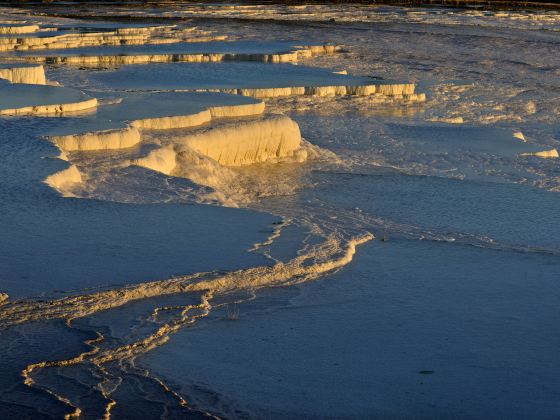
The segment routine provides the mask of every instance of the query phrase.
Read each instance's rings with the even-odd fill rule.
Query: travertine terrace
[[[78,90],[59,86],[38,85],[34,85],[18,83],[11,83],[5,80],[0,80],[0,115],[8,115],[12,116],[21,115],[59,115],[94,109],[97,105],[97,99],[89,96]]]
[[[78,252],[86,256],[90,247],[101,253],[126,248],[132,261],[138,258],[148,260],[154,245],[158,263],[171,254],[184,272],[184,257],[180,233],[172,226],[161,226],[202,214],[197,223],[212,223],[211,229],[233,232],[231,241],[236,241],[237,232],[219,212],[208,222],[206,210],[193,207],[185,211],[180,205],[204,203],[228,207],[245,207],[268,195],[290,195],[300,184],[283,180],[298,176],[307,161],[336,161],[336,156],[306,141],[295,118],[267,105],[267,101],[298,99],[318,101],[386,100],[391,103],[414,104],[425,102],[425,94],[416,92],[416,84],[300,65],[303,61],[343,54],[348,48],[325,40],[277,41],[231,40],[218,29],[200,28],[188,21],[170,24],[75,20],[13,13],[0,24],[0,118],[9,123],[22,121],[40,131],[41,143],[28,154],[40,157],[48,169],[28,178],[49,192],[47,218],[61,210],[63,225],[73,226],[74,208],[64,206],[104,207],[87,226],[89,237],[80,238],[80,245],[62,249],[49,245],[40,254]],[[155,304],[151,310],[158,328],[139,329],[136,336],[115,345],[100,332],[85,344],[94,350],[66,358],[30,362],[20,369],[23,385],[55,399],[66,417],[110,417],[123,403],[118,393],[120,381],[134,370],[127,365],[137,357],[161,346],[175,333],[209,314],[217,297],[233,293],[253,293],[261,288],[299,284],[338,270],[352,261],[357,247],[375,238],[368,230],[338,231],[336,222],[321,227],[303,212],[299,223],[311,232],[294,255],[282,261],[263,253],[264,263],[236,266],[230,273],[210,266],[211,271],[177,276],[170,269],[163,274],[171,278],[154,281],[156,269],[132,286],[127,286],[130,278],[95,292],[81,290],[85,284],[61,298],[18,300],[0,290],[0,329],[36,322],[63,319],[71,330],[74,322],[137,302],[152,305],[151,300],[183,295],[196,303],[170,307]],[[92,385],[91,397],[68,395],[74,390],[60,389],[50,377],[50,368],[78,369]],[[252,253],[273,243],[290,219],[282,215],[270,234],[247,245]],[[112,246],[95,237],[105,230],[118,239],[138,234],[137,242]],[[179,193],[154,200],[162,206],[140,206],[153,195],[166,194],[166,185],[179,185]],[[166,398],[178,399],[181,412],[191,413],[189,406],[162,381],[157,381]],[[265,216],[254,212],[238,224],[240,231]],[[26,205],[21,213],[36,212],[33,221],[42,219],[40,205]],[[153,187],[134,195],[148,178],[163,188]],[[175,199],[179,205],[168,214],[162,209]],[[170,311],[169,320],[160,322],[158,314]],[[98,287],[96,273],[88,287]],[[138,378],[141,388],[150,374]],[[33,230],[33,236],[42,237],[42,231]],[[164,245],[177,242],[172,251]],[[72,229],[81,237],[82,229]],[[153,225],[151,233],[144,225]]]
[[[47,81],[45,75],[44,69],[42,65],[36,65],[12,63],[13,64],[0,64],[0,79],[5,79],[13,83],[38,84],[44,85]]]
[[[32,24],[6,24],[0,36],[0,49],[4,63],[0,69],[0,77],[8,80],[1,86],[4,91],[1,113],[5,115],[46,114],[67,115],[99,106],[93,116],[75,117],[58,132],[45,133],[47,137],[61,149],[61,156],[70,160],[71,167],[47,178],[46,182],[68,196],[68,187],[86,180],[72,163],[72,153],[80,152],[140,148],[144,131],[183,129],[183,133],[174,135],[171,144],[168,140],[144,157],[136,156],[129,162],[169,174],[173,173],[177,155],[184,156],[186,149],[225,166],[237,166],[291,159],[300,162],[306,159],[307,151],[302,147],[299,129],[296,123],[284,116],[266,115],[264,102],[241,100],[243,96],[265,99],[304,96],[324,97],[343,96],[385,96],[419,102],[425,100],[425,95],[415,93],[415,84],[381,81],[295,66],[301,60],[316,56],[337,54],[344,50],[344,46],[286,42],[224,41],[226,36],[186,24],[158,25],[120,24],[85,22],[46,22],[36,21]],[[135,89],[149,89],[169,90],[167,94],[128,94],[124,92],[118,97],[93,97],[62,86],[36,86],[58,81],[47,82],[43,65],[88,68],[118,67],[90,75],[104,82],[105,75],[130,83],[136,81]],[[227,71],[236,62],[248,62],[256,76],[248,79],[236,75],[247,75],[247,69]],[[158,83],[173,78],[158,73],[165,65],[178,79],[177,83],[162,88]],[[26,97],[27,102],[8,107],[15,97]],[[197,74],[190,70],[203,63],[210,66]],[[120,85],[109,80],[104,83],[110,90],[119,89]],[[223,86],[218,87],[203,80],[222,79]],[[79,69],[69,71],[84,85]],[[251,120],[232,122],[235,118],[258,117]],[[173,93],[174,90],[191,91],[191,94]],[[222,118],[230,122],[216,124]],[[153,74],[152,65],[160,66]],[[224,73],[214,74],[213,67]],[[34,91],[35,95],[18,93]],[[180,79],[183,71],[188,79]]]
[[[14,56],[28,61],[55,64],[63,64],[81,66],[123,65],[128,64],[152,63],[187,62],[192,63],[234,61],[252,61],[270,63],[296,63],[303,58],[311,57],[317,55],[333,54],[340,51],[341,47],[332,45],[298,45],[284,42],[263,44],[255,42],[199,42],[183,43],[179,41],[160,45],[151,45],[147,42],[141,42],[131,45],[116,42],[116,46],[108,46],[103,48],[89,47],[70,49],[56,49],[45,51],[32,51],[16,52]]]
[[[227,62],[229,63],[172,63],[165,65],[159,63],[119,66],[115,69],[90,74],[88,84],[105,86],[121,90],[126,90],[142,88],[150,90],[216,92],[253,97],[263,99],[304,96],[324,97],[343,96],[384,96],[419,102],[426,100],[423,93],[416,93],[415,83],[404,83],[399,81],[379,80],[368,77],[347,75],[291,63],[281,63],[274,65],[262,63]]]
[[[92,46],[131,45],[144,45],[149,44],[156,45],[178,43],[204,42],[224,40],[226,37],[222,35],[216,35],[211,32],[199,30],[195,27],[177,28],[173,25],[159,26],[145,26],[113,27],[105,25],[94,25],[81,28],[58,26],[60,27],[34,25],[28,26],[0,26],[0,51],[32,51],[50,49],[73,49]]]

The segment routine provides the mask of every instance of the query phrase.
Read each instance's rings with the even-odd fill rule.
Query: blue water
[[[126,66],[118,70],[98,73],[92,73],[88,78],[91,86],[103,86],[120,89],[172,90],[187,89],[222,89],[245,88],[263,88],[321,86],[348,86],[374,84],[373,79],[369,78],[336,74],[326,69],[321,69],[289,64],[280,64],[270,65],[258,63],[231,62],[233,63],[189,63],[155,64],[135,66]]]

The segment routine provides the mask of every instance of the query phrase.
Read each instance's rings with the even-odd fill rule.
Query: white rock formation
[[[136,128],[145,129],[161,130],[168,129],[195,127],[209,122],[214,118],[231,118],[258,115],[264,113],[265,105],[262,101],[257,103],[223,106],[214,106],[194,114],[188,115],[164,117],[142,119],[133,121],[131,125]]]
[[[197,91],[218,92],[254,97],[260,99],[308,95],[321,97],[347,95],[364,96],[376,95],[391,96],[399,96],[406,99],[420,101],[425,99],[425,95],[421,94],[415,94],[415,84],[411,83],[381,83],[377,84],[349,85],[315,86],[306,86],[259,88],[219,89],[205,89]]]
[[[59,191],[62,195],[67,197],[72,196],[71,191],[70,193],[71,188],[77,184],[79,184],[83,181],[81,173],[75,165],[71,165],[66,169],[53,174],[47,177],[44,182],[51,187]]]
[[[23,34],[36,32],[39,30],[39,26],[35,24],[23,24],[11,25],[13,24],[8,25],[2,24],[0,27],[0,34]]]
[[[191,158],[192,152],[199,155],[204,156],[221,165],[233,167],[268,162],[276,162],[289,159],[302,162],[308,157],[306,151],[302,146],[302,141],[298,125],[287,116],[279,115],[271,115],[260,119],[245,121],[238,121],[175,136],[172,140],[173,144],[152,151],[146,157],[134,160],[133,164],[171,175],[177,174],[177,164],[180,159]],[[214,186],[215,183],[207,181],[203,184]]]
[[[140,143],[141,138],[139,130],[134,127],[128,127],[123,129],[109,130],[61,136],[54,136],[50,138],[61,150],[70,152],[75,151],[110,150],[113,149],[120,149],[132,147]]]
[[[132,162],[133,164],[162,173],[167,175],[171,175],[175,169],[177,164],[177,153],[173,146],[163,147],[150,152],[146,157],[137,159]]]
[[[553,149],[549,150],[536,152],[524,153],[520,155],[522,156],[534,156],[542,158],[559,158],[560,156],[557,149]]]
[[[6,109],[0,109],[0,115],[11,115],[15,116],[28,115],[52,115],[70,113],[82,111],[97,107],[97,101],[94,97],[93,99],[84,100],[83,102],[56,104],[41,105],[29,106],[20,108]]]
[[[97,106],[97,100],[88,96],[77,90],[63,87],[34,84],[13,84],[4,80],[0,80],[0,115],[10,115],[14,116],[25,115],[54,115],[88,110]]]
[[[5,79],[13,83],[37,84],[46,85],[46,79],[44,69],[42,65],[30,65],[20,66],[12,65],[14,66],[6,65],[4,66],[0,65],[0,78]]]
[[[214,106],[209,108],[212,118],[232,118],[248,116],[258,115],[263,113],[265,109],[265,102],[256,102],[258,103],[223,106]]]
[[[527,141],[523,133],[519,131],[513,133],[513,137],[518,139],[524,142],[526,142]]]
[[[47,55],[30,55],[25,57],[27,60],[36,62],[59,63],[83,66],[98,66],[121,65],[164,62],[198,62],[249,61],[254,61],[270,63],[291,63],[298,62],[301,58],[321,54],[333,54],[341,49],[337,46],[308,46],[304,47],[297,47],[293,50],[283,52],[271,53],[238,53],[234,52],[228,53],[187,53],[145,54],[132,52],[128,54],[121,53],[117,55],[106,54],[94,55],[73,55],[65,54],[49,56]]]
[[[257,120],[238,122],[216,128],[212,128],[182,137],[179,142],[183,145],[226,166],[238,166],[265,162],[294,156],[300,151],[301,137],[298,125],[287,116],[279,115]],[[299,160],[305,160],[306,156],[300,155]]]
[[[131,160],[130,164],[139,166],[168,175],[187,179],[201,186],[210,187],[212,191],[199,195],[199,199],[219,202],[224,206],[237,207],[242,203],[251,201],[255,196],[255,186],[247,188],[247,180],[236,171],[234,167],[254,164],[287,162],[292,163],[306,160],[308,151],[312,151],[307,143],[301,139],[297,125],[286,116],[268,116],[254,120],[221,124],[217,127],[212,127],[174,136],[171,140],[167,138],[166,145],[152,151],[145,157]],[[279,185],[283,183],[282,179],[278,181]],[[270,191],[267,187],[263,191]]]
[[[220,35],[191,36],[187,38],[155,38],[148,35],[119,35],[103,33],[84,33],[82,34],[75,34],[55,35],[48,37],[4,38],[0,40],[0,51],[7,51],[16,50],[20,51],[52,49],[68,49],[95,46],[146,45],[150,44],[154,45],[176,43],[188,43],[201,42],[222,41],[228,38],[226,36]]]
[[[436,122],[438,122],[450,124],[463,124],[465,120],[461,117],[434,117],[430,119],[429,120],[429,121]]]
[[[5,109],[0,109],[0,115],[49,115],[66,114],[88,110],[97,106],[97,100],[96,98],[84,100],[83,102],[79,102],[59,104],[30,106],[21,108]]]
[[[251,116],[262,114],[265,108],[264,102],[255,102],[257,103],[220,106],[211,106],[206,109],[189,114],[140,119],[124,123],[122,128],[49,137],[58,147],[67,152],[99,150],[120,149],[132,147],[140,143],[142,129],[160,130],[195,127],[210,122],[212,119]]]
[[[20,50],[65,49],[93,46],[107,46],[159,44],[200,42],[220,41],[228,38],[224,35],[215,35],[213,31],[199,30],[194,27],[184,28],[178,28],[174,25],[169,26],[155,26],[124,28],[117,28],[113,31],[93,32],[76,32],[57,34],[56,30],[49,36],[30,35],[19,37],[0,37],[0,51]]]

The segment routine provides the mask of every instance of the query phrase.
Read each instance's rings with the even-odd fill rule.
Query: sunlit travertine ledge
[[[145,32],[138,30],[141,28],[134,28],[134,31],[123,31],[119,30],[111,32],[105,32],[93,33],[89,32],[81,33],[68,33],[58,34],[55,32],[40,36],[0,37],[0,51],[24,51],[28,50],[32,51],[48,49],[71,49],[83,47],[97,46],[144,45],[148,44],[153,45],[179,43],[221,41],[225,40],[228,36],[214,34],[208,31],[204,31],[176,30],[175,32],[155,33],[155,34],[150,31]]]
[[[522,153],[521,156],[533,156],[543,158],[559,158],[560,156],[557,149],[552,149],[548,150],[540,151],[536,152]]]
[[[100,107],[95,115],[70,122],[68,126],[49,134],[49,138],[65,152],[119,149],[128,148],[139,144],[141,140],[141,131],[145,129],[156,130],[165,130],[200,126],[218,118],[236,118],[263,114],[265,106],[262,102],[252,99],[229,95],[204,93],[155,93],[137,95],[131,94],[122,101]]]
[[[34,84],[13,84],[5,80],[0,80],[0,115],[10,115],[14,116],[25,115],[57,115],[88,110],[97,107],[97,99],[91,97],[78,90],[63,87]]]
[[[50,175],[43,181],[52,188],[60,192],[65,196],[72,196],[68,192],[72,187],[74,185],[81,183],[83,180],[82,175],[78,169],[75,165],[70,165],[68,168]]]
[[[287,116],[271,114],[257,119],[245,121],[234,121],[215,127],[209,127],[189,132],[173,135],[169,141],[171,145],[152,151],[148,156],[135,160],[135,164],[167,174],[172,175],[179,159],[182,154],[194,152],[212,159],[221,165],[228,166],[242,166],[273,161],[286,158],[293,158],[300,162],[306,160],[307,155],[305,150],[301,149],[301,137],[299,126]]]
[[[5,79],[13,83],[38,84],[43,85],[47,83],[44,68],[42,65],[23,64],[12,63],[14,64],[0,64],[0,79]]]
[[[53,64],[64,64],[84,66],[115,65],[150,63],[188,62],[196,63],[234,61],[250,61],[270,63],[294,63],[303,58],[319,55],[332,54],[341,51],[342,47],[334,45],[297,45],[293,43],[281,42],[260,43],[239,41],[240,42],[208,42],[176,44],[128,46],[115,46],[76,48],[69,51],[63,50],[55,50],[32,52],[21,51],[12,56],[30,61]]]
[[[285,115],[269,114],[264,115],[265,104],[258,100],[242,96],[217,93],[183,92],[162,92],[158,93],[131,93],[122,100],[101,106],[96,114],[68,120],[66,125],[48,133],[48,138],[62,151],[61,158],[70,162],[69,167],[46,178],[45,182],[65,196],[73,196],[76,188],[91,178],[87,173],[83,176],[81,166],[74,164],[86,155],[76,152],[105,151],[123,151],[113,155],[111,167],[135,165],[174,176],[187,178],[198,184],[214,188],[221,186],[231,175],[225,167],[243,166],[261,163],[292,162],[304,162],[308,156],[308,148],[303,145],[299,125]],[[147,146],[149,154],[139,147],[146,137],[146,129],[151,140]],[[224,199],[224,205],[235,205]],[[155,134],[162,130],[168,130],[163,134]]]
[[[272,65],[264,63],[230,62],[213,64],[204,63],[188,64],[184,63],[129,65],[114,69],[88,73],[87,77],[79,80],[87,86],[101,86],[105,89],[129,91],[127,90],[184,91],[219,92],[254,97],[260,99],[306,95],[323,97],[344,95],[361,96],[377,95],[382,96],[402,97],[406,100],[419,102],[425,100],[425,95],[415,93],[416,87],[414,83],[376,79],[371,77],[334,73],[327,69],[284,63]]]
[[[38,24],[9,24],[0,24],[0,34],[24,34],[36,32],[40,29]]]
[[[311,96],[338,96],[343,95],[364,96],[368,96],[377,94],[387,96],[401,96],[405,99],[420,102],[425,100],[425,94],[415,94],[416,85],[412,83],[378,83],[376,84],[353,85],[309,86],[300,86],[276,88],[251,88],[229,89],[215,89],[197,90],[199,91],[228,93],[264,99],[271,98],[308,95]]]

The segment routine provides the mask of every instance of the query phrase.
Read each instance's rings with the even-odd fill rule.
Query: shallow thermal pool
[[[143,119],[194,115],[213,107],[257,104],[261,101],[252,98],[218,93],[211,93],[189,92],[174,93],[161,92],[149,94],[141,92],[130,92],[122,94],[116,94],[112,92],[108,92],[103,95],[96,94],[98,97],[106,95],[105,104],[99,106],[96,112],[86,115],[71,116],[63,121],[54,129],[44,132],[48,136],[62,135],[122,128],[135,121]]]
[[[23,108],[30,108],[42,106],[53,106],[69,104],[76,104],[85,103],[87,108],[92,108],[92,106],[87,106],[88,101],[91,101],[91,97],[78,90],[65,87],[42,85],[12,84],[4,79],[0,79],[0,112],[4,113],[10,110],[17,110]]]
[[[233,62],[231,63],[173,63],[172,65],[154,64],[127,66],[117,70],[91,73],[88,77],[89,85],[118,89],[151,90],[172,90],[267,88],[322,86],[354,86],[389,83],[388,81],[376,80],[368,77],[352,76],[334,73],[326,69],[316,68],[290,64],[268,64]]]

